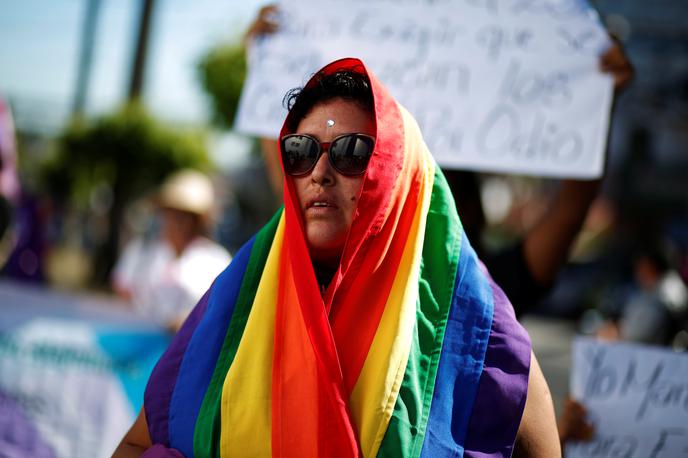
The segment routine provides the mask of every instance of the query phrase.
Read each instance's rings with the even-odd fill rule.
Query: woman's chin
[[[318,238],[309,237],[308,244],[311,257],[313,262],[327,265],[338,264],[343,250],[344,243],[340,239]]]

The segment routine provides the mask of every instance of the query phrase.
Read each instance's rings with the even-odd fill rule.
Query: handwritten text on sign
[[[574,343],[571,388],[573,397],[585,405],[596,430],[595,436],[591,442],[572,443],[567,447],[566,456],[593,458],[616,457],[632,458],[651,457],[688,457],[688,355],[675,353],[663,349],[630,344],[604,344],[591,339],[579,339]]]
[[[408,108],[420,124],[426,142],[440,164],[446,167],[570,177],[597,177],[602,173],[611,99],[611,79],[598,71],[598,56],[608,44],[608,38],[589,6],[582,0],[387,0],[367,1],[319,0],[289,0],[281,2],[279,17],[280,29],[274,35],[258,39],[251,48],[249,74],[242,96],[237,123],[238,130],[267,137],[277,137],[286,113],[281,100],[288,89],[303,85],[316,70],[339,57],[361,57],[400,102]]]

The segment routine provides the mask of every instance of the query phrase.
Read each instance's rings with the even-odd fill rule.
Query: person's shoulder
[[[231,255],[223,246],[208,238],[204,237],[197,237],[189,246],[187,250],[192,254],[205,256],[224,262],[229,262],[231,259]]]
[[[164,243],[157,239],[149,240],[143,237],[136,237],[129,240],[125,245],[115,267],[115,272],[123,269],[127,270],[134,267],[144,260],[149,262],[160,254],[166,251]]]
[[[123,256],[127,255],[127,254],[140,252],[144,247],[144,239],[141,237],[134,237],[126,242],[123,248]]]

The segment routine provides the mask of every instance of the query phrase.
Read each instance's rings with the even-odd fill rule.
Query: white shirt
[[[163,326],[167,326],[186,316],[216,278],[230,262],[231,258],[228,252],[218,244],[206,238],[199,237],[190,243],[181,255],[177,258],[171,245],[160,239],[145,241],[141,239],[132,240],[125,248],[123,253],[115,268],[113,275],[113,282],[117,288],[127,290],[132,293],[132,302],[139,313],[150,318],[155,322]]]

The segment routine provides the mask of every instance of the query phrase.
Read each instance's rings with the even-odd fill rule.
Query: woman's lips
[[[321,198],[315,198],[308,201],[306,207],[306,213],[310,215],[325,215],[329,213],[338,209],[338,206],[331,199]]]

